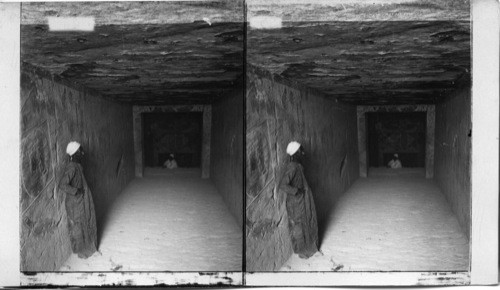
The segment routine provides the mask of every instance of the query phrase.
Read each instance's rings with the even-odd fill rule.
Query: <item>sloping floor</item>
[[[116,201],[110,212],[98,252],[87,259],[79,259],[74,253],[62,267],[60,271],[242,271],[242,231],[229,211],[211,181],[200,178],[201,174],[199,170],[187,169],[178,169],[172,170],[151,168],[146,170],[145,177],[133,180]]]
[[[295,253],[286,263],[280,271],[467,271],[469,262],[469,243],[445,198],[433,181],[423,177],[423,171],[419,174],[418,170],[409,169],[396,172],[390,169],[374,169],[367,178],[360,178],[353,185],[340,199],[330,216],[320,251],[307,260],[300,259]]]

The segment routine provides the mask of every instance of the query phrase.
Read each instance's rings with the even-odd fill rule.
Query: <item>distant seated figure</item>
[[[163,168],[172,169],[178,168],[177,162],[176,162],[174,154],[169,154],[169,156],[163,165]]]
[[[393,157],[389,162],[387,166],[390,168],[394,169],[398,169],[402,168],[402,164],[397,153],[393,155]]]

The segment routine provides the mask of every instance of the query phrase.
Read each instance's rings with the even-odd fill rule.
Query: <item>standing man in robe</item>
[[[97,235],[95,211],[91,192],[87,184],[83,173],[83,169],[81,164],[84,154],[83,148],[78,142],[72,141],[67,146],[66,152],[69,156],[69,162],[66,166],[59,184],[59,188],[65,195],[65,204],[68,222],[68,229],[73,253],[77,254],[79,258],[87,258],[97,251]]]
[[[286,195],[286,206],[288,217],[289,230],[290,234],[294,253],[298,254],[301,259],[306,259],[315,254],[318,250],[318,232],[316,211],[312,194],[304,175],[304,170],[301,163],[302,159],[305,154],[303,147],[297,142],[293,141],[288,144],[286,152],[290,156],[290,160],[286,166],[284,175],[280,183],[280,188]]]

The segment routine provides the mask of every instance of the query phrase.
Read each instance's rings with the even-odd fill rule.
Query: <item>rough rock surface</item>
[[[304,22],[309,21],[325,21],[335,19],[339,21],[401,21],[444,20],[469,20],[470,16],[470,0],[373,0],[369,1],[361,0],[246,0],[248,14],[248,18],[255,16],[264,15],[278,17],[282,18],[284,22],[300,21]]]
[[[435,178],[451,206],[467,236],[470,237],[471,217],[471,142],[472,134],[471,130],[472,126],[471,121],[471,88],[467,86],[458,89],[444,101],[436,105]]]
[[[381,168],[371,168],[374,177],[360,178],[353,185],[340,199],[328,219],[328,224],[321,250],[322,252],[307,260],[300,259],[296,254],[280,269],[284,271],[467,271],[469,267],[469,245],[468,240],[457,219],[439,188],[432,179],[425,179],[422,171],[418,172],[414,169],[402,169],[396,176],[392,170]]]
[[[236,221],[229,211],[222,198],[210,180],[200,178],[200,169],[188,169],[180,168],[172,170],[157,168],[146,168],[144,177],[133,180],[116,201],[110,210],[99,253],[95,254],[87,260],[81,259],[74,255],[61,267],[60,271],[242,271],[242,232]]]
[[[288,232],[287,218],[283,195],[277,194],[277,187],[287,156],[285,151],[288,143],[293,140],[303,143],[306,153],[304,165],[306,178],[311,188],[316,205],[321,236],[321,221],[327,217],[329,211],[339,197],[358,177],[358,172],[356,110],[354,106],[337,103],[303,89],[290,87],[279,82],[268,75],[264,75],[250,68],[247,79],[246,171],[246,266],[248,271],[267,271],[279,269],[292,253]]]
[[[85,149],[84,174],[91,189],[96,207],[98,230],[102,224],[107,208],[126,185],[133,177],[134,163],[132,131],[132,106],[115,103],[90,94],[84,90],[72,88],[60,83],[57,79],[25,67],[21,75],[21,182],[20,186],[21,196],[20,200],[21,236],[21,271],[50,271],[59,268],[71,252],[67,228],[67,221],[63,195],[56,189],[65,164],[68,160],[65,152],[67,143],[73,140],[79,141]]]
[[[327,18],[322,21],[297,20],[293,22],[284,22],[282,29],[248,29],[247,38],[248,62],[274,74],[316,90],[334,99],[359,105],[388,104],[431,104],[445,97],[453,88],[460,78],[470,78],[470,21],[335,21],[336,18]]]
[[[153,1],[155,2],[133,2],[23,3],[22,12],[21,43],[22,61],[47,70],[56,75],[78,84],[96,90],[101,94],[116,100],[138,104],[207,104],[221,97],[243,78],[243,10],[242,1],[232,1],[184,3]],[[50,31],[46,21],[46,16],[95,16],[96,26],[93,32],[71,31]]]
[[[220,101],[212,104],[212,135],[210,147],[211,149],[210,158],[211,162],[210,167],[210,176],[218,191],[222,196],[232,214],[234,215],[241,228],[243,228],[243,161],[244,155],[243,150],[244,112],[243,114],[244,96],[244,90],[241,88],[235,90]]]
[[[243,14],[237,12],[242,10],[243,5],[243,1],[239,0],[218,0],[216,1],[162,1],[98,2],[44,2],[40,3],[32,2],[26,2],[22,3],[22,14],[21,18],[22,24],[46,24],[46,17],[51,16],[61,17],[84,16],[94,16],[97,25],[125,25],[133,23],[163,24],[186,23],[191,23],[206,18],[210,19],[210,23],[231,22],[241,22],[243,19]]]

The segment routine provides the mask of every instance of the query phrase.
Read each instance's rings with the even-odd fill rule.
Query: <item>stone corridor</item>
[[[224,204],[223,200],[209,179],[200,179],[201,173],[199,169],[179,169],[173,170],[146,168],[145,177],[133,180],[114,203],[107,218],[98,252],[86,260],[80,259],[73,253],[59,271],[241,271],[242,263],[242,232],[235,219]]]
[[[340,199],[329,218],[321,247],[322,254],[318,252],[309,260],[302,260],[295,254],[286,262],[280,271],[455,271],[468,271],[469,243],[465,235],[444,196],[432,180],[423,178],[424,173],[413,169],[404,169],[397,174],[386,169],[372,170],[367,178],[360,178],[353,185]]]

